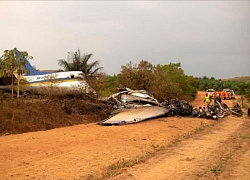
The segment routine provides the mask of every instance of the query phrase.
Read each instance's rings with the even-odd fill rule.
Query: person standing
[[[217,107],[221,112],[222,108],[222,104],[221,106],[222,101],[219,93],[218,93],[215,98],[214,101],[214,106],[217,110]]]
[[[205,95],[204,102],[206,105],[207,108],[210,104],[211,100],[211,96],[207,93]]]
[[[221,94],[217,94],[214,100],[214,103],[218,103],[216,102],[221,103],[222,101],[220,95]]]

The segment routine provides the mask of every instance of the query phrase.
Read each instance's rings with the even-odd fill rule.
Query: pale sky
[[[138,64],[142,60],[148,61],[154,65],[180,62],[186,75],[214,77],[220,79],[242,76],[250,76],[250,1],[245,1],[0,1],[0,56],[4,50],[16,48],[21,51],[26,51],[35,58],[30,63],[40,70],[49,70],[62,68],[58,65],[58,59],[66,59],[69,52],[74,52],[79,48],[82,54],[87,53],[94,53],[89,62],[98,60],[106,73],[110,75],[117,74],[121,71],[121,66],[131,61]]]

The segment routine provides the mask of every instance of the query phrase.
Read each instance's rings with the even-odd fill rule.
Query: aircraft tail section
[[[30,71],[29,75],[38,75],[49,74],[47,72],[43,72],[35,70],[31,65],[29,61],[24,57],[23,60],[27,61],[26,62],[26,67],[24,67]],[[15,52],[16,58],[19,58],[21,55],[19,51],[15,48],[14,50]]]

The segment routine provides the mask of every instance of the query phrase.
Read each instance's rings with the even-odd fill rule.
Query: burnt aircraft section
[[[125,108],[126,109],[139,107],[146,106],[159,105],[159,103],[157,99],[156,99],[145,90],[132,90],[128,88],[121,88],[123,89],[119,89],[119,92],[114,94],[109,97],[107,101],[113,104],[113,108],[116,109],[120,110]]]
[[[160,103],[152,94],[145,90],[132,90],[128,88],[121,88],[119,92],[112,95],[105,101],[113,107],[113,111],[112,115],[108,118],[98,123],[104,125],[118,125],[135,123],[149,119],[162,116],[186,116],[202,118],[216,120],[220,118],[224,117],[233,113],[239,116],[242,115],[241,107],[237,104],[231,111],[225,103],[215,103],[206,107],[201,107],[197,108],[192,106],[189,102],[182,100],[172,99],[168,99]]]

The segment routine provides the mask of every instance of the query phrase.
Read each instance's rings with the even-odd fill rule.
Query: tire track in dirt
[[[221,155],[225,157],[225,155],[230,156],[230,159],[227,160],[225,171],[222,166],[222,170],[221,174],[220,172],[216,178],[218,180],[228,179],[229,180],[250,180],[250,118],[246,117],[245,119],[244,117],[244,124],[241,129],[237,131],[236,135],[231,137],[226,143],[224,148],[228,151],[226,152],[222,152]],[[222,157],[222,161],[219,162],[223,162],[223,158]]]
[[[214,179],[216,176],[215,172],[222,170],[220,165],[223,161],[225,163],[229,159],[240,149],[241,145],[237,140],[242,133],[249,133],[249,119],[245,116],[240,118],[238,117],[229,116],[224,119],[215,126],[205,130],[186,140],[185,140],[173,148],[169,148],[147,161],[146,163],[137,165],[131,168],[126,169],[123,173],[111,179],[119,180],[120,179],[152,180],[150,179],[162,180],[166,179],[170,180],[207,179]],[[250,175],[246,173],[246,177]]]

